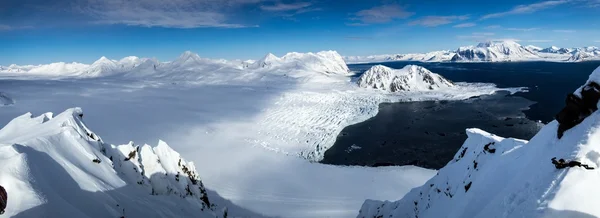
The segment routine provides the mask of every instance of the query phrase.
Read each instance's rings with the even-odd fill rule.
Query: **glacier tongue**
[[[49,113],[34,117],[29,113],[16,118],[0,130],[0,185],[4,186],[9,196],[6,212],[7,216],[30,217],[141,217],[219,217],[223,215],[222,205],[217,206],[208,198],[208,194],[192,162],[188,162],[161,140],[156,147],[131,143],[117,146],[105,143],[100,137],[86,127],[83,121],[83,111],[78,108],[72,108],[54,117]]]
[[[600,202],[600,191],[596,188],[600,181],[600,176],[597,172],[600,165],[600,125],[600,112],[596,111],[576,126],[566,131],[561,139],[557,138],[558,122],[554,121],[548,124],[528,142],[514,139],[507,139],[476,129],[467,130],[468,138],[452,160],[435,176],[422,186],[414,189],[397,202],[366,200],[357,217],[536,217],[600,217],[600,210],[597,206]],[[554,156],[558,159],[575,160],[597,169],[591,170],[576,166],[558,170],[550,161]],[[590,75],[588,82],[600,82],[600,67]],[[575,91],[576,96],[580,94],[581,88]]]

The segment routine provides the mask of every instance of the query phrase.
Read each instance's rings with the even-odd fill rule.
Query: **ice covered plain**
[[[119,60],[111,60],[103,57],[91,65],[75,63],[57,63],[48,65],[0,67],[0,91],[11,104],[0,108],[0,123],[6,123],[28,112],[38,116],[50,111],[58,113],[68,108],[80,107],[84,110],[85,130],[100,136],[107,145],[114,144],[154,145],[154,151],[166,142],[185,159],[193,162],[198,176],[208,190],[209,198],[220,199],[211,213],[220,214],[222,206],[230,208],[229,215],[248,216],[262,215],[288,217],[353,217],[365,199],[396,199],[431,178],[436,171],[410,166],[375,168],[330,166],[315,163],[332,144],[343,127],[375,116],[380,102],[463,99],[500,90],[492,84],[473,84],[459,83],[443,89],[392,93],[382,90],[357,86],[342,57],[334,51],[316,53],[290,53],[280,57],[270,54],[256,61],[234,61],[206,59],[187,51],[174,61],[162,62],[155,59],[129,57]],[[28,215],[23,212],[53,202],[54,192],[62,193],[74,188],[97,193],[108,193],[106,197],[131,202],[139,199],[148,200],[147,208],[160,208],[166,214],[177,214],[160,203],[181,201],[179,195],[169,195],[158,200],[152,198],[145,186],[132,183],[119,170],[110,168],[110,161],[88,146],[92,143],[78,138],[88,136],[84,134],[71,134],[68,126],[44,124],[45,128],[26,128],[31,121],[22,121],[28,125],[17,125],[4,130],[12,133],[0,138],[1,148],[7,151],[0,161],[10,161],[17,156],[34,156],[48,154],[50,158],[43,158],[38,162],[30,162],[0,171],[0,183],[11,184],[32,178],[37,182],[23,196],[29,196],[34,200],[12,199],[6,213]],[[19,171],[37,167],[41,164],[55,164],[55,171],[65,171],[77,185],[53,192],[52,187],[59,184],[51,174],[36,170],[14,174]],[[72,195],[63,205],[50,207],[58,214],[69,214],[73,211],[81,212],[81,216],[104,217],[100,214],[86,212],[87,208],[74,203]],[[112,201],[102,198],[86,205],[96,212],[104,203],[119,214]],[[113,193],[124,187],[131,193],[142,193],[141,197],[117,198]],[[59,116],[69,121],[74,116],[71,109]],[[72,148],[84,149],[79,157],[77,152],[63,159]],[[94,166],[91,153],[101,158],[102,164]],[[56,145],[77,139],[61,151]],[[38,117],[36,122],[47,123],[57,119],[47,116],[50,121]],[[143,217],[143,213],[128,213],[127,217]],[[177,215],[192,213],[197,210],[189,209]],[[16,140],[9,135],[26,134]],[[44,189],[36,189],[36,184],[46,185]],[[127,150],[115,149],[125,154]],[[51,136],[50,131],[61,137]]]

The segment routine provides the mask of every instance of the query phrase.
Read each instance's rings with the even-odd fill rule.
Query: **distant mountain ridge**
[[[167,62],[161,62],[153,58],[141,58],[133,56],[126,57],[120,60],[112,60],[103,56],[92,64],[72,63],[61,62],[41,65],[20,65],[0,66],[0,74],[15,76],[24,75],[32,76],[71,77],[79,77],[88,78],[108,76],[144,77],[189,80],[195,80],[203,78],[208,78],[216,80],[221,80],[231,77],[240,76],[239,72],[247,72],[250,78],[253,72],[266,71],[276,74],[291,76],[313,76],[349,75],[350,71],[341,55],[334,51],[323,51],[315,53],[302,53],[292,52],[280,57],[269,53],[263,58],[256,61],[250,60],[246,61],[202,58],[197,54],[190,51],[186,51],[173,61]],[[233,75],[232,72],[238,72],[238,74]]]
[[[574,62],[600,60],[600,49],[593,46],[577,48],[562,48],[554,46],[546,48],[541,48],[533,45],[523,46],[516,42],[507,40],[508,41],[496,41],[482,42],[475,46],[464,46],[452,51],[447,50],[416,54],[402,54],[382,55],[360,56],[347,56],[343,58],[349,63],[369,63],[395,61],[409,61],[432,62],[503,62],[526,61],[542,61],[565,62]]]

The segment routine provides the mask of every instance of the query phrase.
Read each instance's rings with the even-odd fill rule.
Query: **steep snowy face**
[[[539,58],[536,54],[517,43],[513,41],[491,41],[478,44],[477,46],[473,46],[461,47],[456,51],[456,55],[450,60],[459,62],[463,61],[470,62],[489,62],[512,61],[518,61],[535,59]]]
[[[435,176],[422,186],[414,189],[397,202],[367,200],[362,206],[358,217],[419,217],[423,218],[434,217],[599,217],[600,213],[598,207],[600,192],[596,187],[600,182],[600,176],[598,172],[600,164],[600,124],[600,112],[585,109],[585,113],[592,113],[586,117],[577,116],[578,111],[571,106],[564,109],[575,117],[584,119],[568,130],[559,138],[559,123],[554,121],[546,125],[529,142],[513,139],[507,139],[476,129],[467,130],[468,138],[452,160]],[[584,86],[576,90],[573,94],[584,99],[582,104],[591,109],[598,107],[598,102],[588,101],[590,96],[598,96],[600,91],[590,83],[600,83],[600,67],[592,73]]]
[[[66,216],[83,217],[150,217],[154,216],[197,217],[217,217],[223,215],[208,198],[206,190],[196,171],[193,163],[185,161],[181,156],[161,140],[157,146],[137,145],[132,142],[125,145],[109,145],[84,125],[82,109],[72,108],[54,117],[51,112],[34,117],[29,113],[16,118],[9,122],[0,132],[0,184],[7,190],[9,198],[6,212],[8,216],[39,217],[62,217]]]
[[[408,65],[401,69],[394,69],[381,65],[376,65],[367,70],[357,81],[359,87],[378,89],[391,92],[408,91],[425,91],[434,90],[452,87],[455,85],[454,84],[441,76],[430,71],[423,67],[414,65]]]

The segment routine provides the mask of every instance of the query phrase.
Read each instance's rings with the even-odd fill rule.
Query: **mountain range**
[[[523,46],[514,41],[490,41],[477,44],[479,45],[461,47],[455,50],[450,51],[446,50],[442,51],[435,51],[426,53],[410,54],[377,55],[367,56],[347,56],[343,58],[349,63],[368,63],[377,62],[400,61],[440,62],[502,62],[525,61],[542,61],[565,62],[574,62],[600,60],[600,49],[594,46],[575,48],[562,48],[554,46],[546,48],[541,48],[533,45]]]

